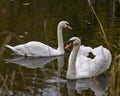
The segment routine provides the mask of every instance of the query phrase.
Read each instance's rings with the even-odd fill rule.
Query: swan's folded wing
[[[106,62],[108,65],[107,64],[107,69],[108,69],[111,63],[112,57],[112,56],[109,50],[105,48],[103,48],[104,53],[106,61]]]
[[[53,51],[57,51],[56,50],[47,45],[44,44],[40,42],[31,41],[33,42],[29,42],[25,44],[20,44],[22,45],[15,46],[16,52],[20,55],[34,56],[49,56],[53,54],[55,52]]]
[[[79,51],[78,55],[79,53],[79,55],[88,56],[89,54],[92,50],[92,48],[90,47],[86,47],[88,46],[81,45]]]
[[[85,78],[90,76],[91,71],[90,67],[91,69],[91,63],[90,65],[91,59],[91,58],[86,57],[88,56],[83,56],[79,55],[77,58],[76,63],[76,72],[77,76],[81,78]]]
[[[95,57],[92,61],[92,62],[97,70],[96,71],[98,74],[105,72],[109,67],[111,62],[111,57],[112,59],[110,51],[102,46],[100,46],[95,48],[94,48],[92,52],[95,56]],[[99,72],[97,72],[97,71],[98,71]]]

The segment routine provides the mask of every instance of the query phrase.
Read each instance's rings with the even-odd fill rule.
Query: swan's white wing
[[[79,55],[88,56],[89,54],[92,50],[92,48],[87,46],[81,45],[78,53]]]
[[[86,47],[88,46],[81,45],[77,56],[76,63],[76,73],[78,74],[76,74],[78,78],[82,78],[91,77],[90,75],[91,71],[90,73],[91,68],[90,70],[91,63],[90,65],[92,59],[86,56],[90,55],[89,54],[93,49],[90,47]]]
[[[109,68],[111,61],[111,54],[109,50],[105,48],[102,47],[104,46],[100,46],[95,48],[92,50],[93,55],[95,55],[95,58],[92,59],[87,57],[88,56],[82,55],[78,55],[76,61],[76,74],[78,78],[86,78],[99,75],[104,72]],[[84,46],[83,49],[85,48]],[[88,51],[83,51],[86,52]]]
[[[109,68],[111,61],[111,55],[110,51],[102,46],[101,46],[94,48],[92,51],[92,52],[95,56],[95,58],[90,62],[94,64],[96,69],[97,69],[96,72],[96,74],[99,74],[104,72]]]
[[[95,59],[97,63],[103,63],[110,64],[111,63],[111,59],[112,59],[110,51],[102,46],[101,46],[94,48],[92,51],[92,52],[95,56],[95,58],[93,59]]]
[[[40,42],[32,41],[30,42],[29,42],[25,44],[18,45],[14,47],[15,51],[16,54],[19,55],[35,56],[46,56],[57,55],[58,54],[57,50],[56,50],[51,47]]]
[[[87,56],[79,55],[78,56],[76,62],[76,74],[78,78],[86,78],[91,77],[90,72],[91,74],[91,63],[90,65],[91,61],[91,58],[85,57]]]
[[[109,50],[105,48],[103,48],[104,53],[107,65],[107,69],[108,69],[111,63],[112,57],[112,56]]]
[[[97,47],[92,50],[93,55],[97,55],[95,56],[103,54],[103,46],[99,46]]]

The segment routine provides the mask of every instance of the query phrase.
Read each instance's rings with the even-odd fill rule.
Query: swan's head
[[[67,28],[72,30],[72,29],[69,24],[69,22],[65,21],[61,21],[60,23],[59,21],[58,27],[63,28]]]
[[[81,41],[79,37],[72,37],[72,38],[68,40],[66,45],[65,48],[66,49],[70,48],[72,46],[80,46],[81,45]]]

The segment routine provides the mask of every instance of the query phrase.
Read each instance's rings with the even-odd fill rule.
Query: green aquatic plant
[[[110,88],[107,94],[107,96],[109,95],[110,96],[110,95],[113,96],[119,96],[118,93],[119,95],[120,85],[120,78],[119,80],[120,72],[120,54],[116,54],[113,59],[113,60],[110,72],[111,76],[110,75],[111,81]]]
[[[88,2],[92,11],[96,18],[100,27],[101,31],[100,30],[100,35],[101,35],[105,42],[108,46],[111,50],[111,48],[109,41],[108,43],[107,37],[105,33],[104,29],[101,22],[96,13],[90,1],[91,0],[88,0]]]

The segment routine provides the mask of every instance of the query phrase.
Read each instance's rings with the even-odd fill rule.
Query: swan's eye
[[[66,44],[70,44],[70,41],[67,41]]]
[[[75,40],[71,40],[72,44]]]
[[[64,23],[68,26],[69,26],[69,23]]]
[[[68,44],[73,43],[74,40],[70,40],[66,43]]]
[[[66,43],[68,44],[72,43],[70,42]]]

